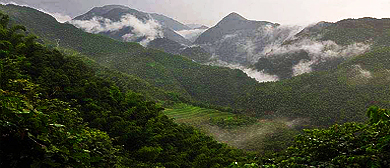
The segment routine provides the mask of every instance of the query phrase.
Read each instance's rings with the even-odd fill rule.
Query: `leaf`
[[[50,126],[61,127],[66,127],[64,125],[58,124],[49,124]]]
[[[14,113],[19,114],[29,114],[31,111],[27,109],[23,109],[23,111],[17,111]]]

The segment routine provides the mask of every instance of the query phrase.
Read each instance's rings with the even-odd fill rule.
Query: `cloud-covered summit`
[[[127,15],[123,15],[119,21],[113,21],[109,19],[98,16],[94,16],[91,20],[73,20],[69,22],[79,28],[91,33],[106,33],[113,32],[121,30],[125,28],[130,28],[131,32],[128,33],[121,36],[124,41],[136,41],[140,39],[139,43],[145,46],[151,41],[157,38],[162,38],[163,36],[161,25],[152,19],[143,21],[140,20],[136,17],[130,14],[125,14]]]
[[[181,30],[188,27],[170,18],[163,15],[147,13],[130,8],[126,6],[118,5],[107,5],[100,7],[95,7],[84,14],[74,18],[71,23],[91,33],[98,33],[106,35],[115,39],[129,41],[140,42],[145,46],[151,41],[156,39],[165,37],[166,38],[185,45],[190,45],[190,42],[175,32],[174,29]]]

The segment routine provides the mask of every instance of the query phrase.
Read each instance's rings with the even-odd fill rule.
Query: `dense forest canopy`
[[[199,64],[185,57],[143,47],[135,43],[118,42],[103,36],[86,33],[68,24],[60,24],[49,16],[30,8],[11,5],[1,5],[0,9],[8,14],[0,14],[0,167],[311,167],[389,167],[389,140],[390,114],[386,108],[390,108],[389,67],[390,49],[382,32],[371,34],[357,39],[363,41],[374,35],[375,39],[374,47],[368,52],[347,60],[332,70],[308,73],[277,82],[258,83],[239,70]],[[228,128],[250,125],[268,119],[286,118],[290,120],[303,122],[298,126],[318,129],[305,129],[292,141],[280,141],[280,139],[293,139],[294,132],[280,125],[280,130],[267,135],[259,151],[244,151],[219,142],[199,129],[186,124],[179,124],[163,113],[164,108],[172,108],[176,106],[184,107],[188,109],[211,108],[231,113],[239,113],[244,115],[225,118],[211,118],[207,121],[217,127]],[[332,39],[341,44],[347,44],[345,33],[369,32],[372,25],[377,25],[378,20],[367,19],[345,20],[325,28],[326,38]],[[348,31],[351,25],[366,27],[366,22],[370,26],[357,32]],[[60,45],[55,46],[56,39],[60,39]]]
[[[1,78],[0,99],[0,128],[1,132],[0,145],[0,167],[67,167],[112,167],[116,166],[137,167],[163,166],[172,167],[215,167],[226,166],[237,160],[246,161],[242,151],[229,148],[225,145],[217,142],[210,137],[191,127],[177,124],[163,114],[159,105],[146,100],[142,95],[129,91],[124,93],[111,81],[98,77],[95,71],[76,57],[67,56],[54,49],[50,49],[36,42],[35,36],[24,36],[24,26],[18,26],[8,27],[9,16],[1,14],[1,41],[0,74]]]

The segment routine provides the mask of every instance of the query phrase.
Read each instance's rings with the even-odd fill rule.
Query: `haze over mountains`
[[[356,43],[340,46],[330,40],[320,40],[313,36],[306,37],[300,36],[299,39],[296,35],[302,31],[306,31],[316,29],[311,26],[306,28],[299,26],[285,26],[269,22],[248,20],[237,13],[232,13],[225,17],[213,27],[209,28],[199,25],[188,26],[166,16],[154,13],[150,14],[138,11],[125,6],[115,5],[107,5],[109,6],[97,7],[82,15],[75,17],[70,23],[88,32],[102,34],[118,40],[139,42],[143,45],[170,53],[184,55],[199,55],[190,59],[196,61],[208,64],[241,69],[249,75],[259,81],[270,81],[287,78],[316,70],[327,70],[335,67],[344,60],[350,57],[363,53],[369,49],[369,45],[362,43]],[[317,29],[321,25],[325,27],[325,23],[320,23],[316,25]],[[197,50],[194,46],[200,47]]]
[[[204,39],[207,43],[189,47],[167,38],[156,38],[147,45],[177,54],[182,54],[190,59],[140,47],[132,43],[122,43],[123,39],[111,40],[107,37],[116,33],[109,31],[97,36],[83,32],[69,24],[60,24],[49,16],[31,9],[9,5],[1,8],[9,13],[15,22],[28,26],[45,41],[55,45],[56,38],[58,46],[70,48],[89,56],[100,64],[127,74],[134,75],[141,78],[154,87],[167,91],[177,93],[181,96],[190,99],[208,102],[212,104],[246,109],[260,115],[265,111],[277,111],[278,115],[291,116],[300,116],[311,110],[312,106],[318,106],[318,102],[300,107],[294,106],[285,107],[279,103],[289,104],[296,101],[300,102],[308,101],[301,95],[317,93],[322,96],[323,87],[332,90],[339,89],[339,93],[345,92],[345,98],[349,96],[348,92],[364,95],[365,99],[359,99],[352,104],[346,106],[348,99],[336,103],[331,99],[321,102],[321,106],[328,107],[323,109],[317,109],[316,114],[333,109],[334,113],[328,114],[330,116],[338,115],[336,109],[343,109],[352,115],[357,102],[365,104],[374,100],[385,103],[386,97],[377,98],[368,91],[374,89],[382,91],[387,89],[382,84],[365,86],[369,81],[377,83],[380,76],[386,74],[386,68],[370,69],[364,64],[353,64],[346,66],[350,62],[357,61],[355,56],[388,45],[388,35],[385,30],[389,27],[388,19],[363,18],[359,19],[348,19],[333,23],[323,22],[304,28],[282,26],[269,22],[250,21],[235,13],[227,16],[219,23],[202,34],[213,34],[214,40]],[[111,19],[107,20],[103,18],[96,20],[98,26],[88,30],[104,30],[109,27],[124,31],[126,25],[121,23],[136,18],[139,24],[154,25],[157,21],[150,20],[149,16],[123,7],[109,6],[114,12],[106,12],[100,6],[94,10],[110,14]],[[250,63],[237,62],[242,57],[231,57],[236,59],[229,60],[217,55],[218,47],[236,47],[243,44],[243,41],[251,41],[260,45],[253,45],[255,49],[251,58],[260,58]],[[210,66],[215,64],[240,69],[260,81],[286,79],[294,76],[298,77],[279,83],[266,83],[259,86],[240,71]],[[124,10],[140,16],[123,18],[115,10]],[[320,71],[318,76],[312,74],[301,76],[301,74],[313,71]],[[237,22],[241,25],[228,29],[222,28]],[[320,123],[334,122],[332,118],[325,118]],[[240,54],[248,52],[238,49],[230,52]],[[283,91],[291,89],[289,82],[295,88],[293,93]],[[146,40],[146,32],[143,36],[134,36],[140,38],[139,41]],[[137,33],[134,28],[128,26],[129,32]],[[262,92],[263,88],[272,88],[273,92],[269,91]],[[258,27],[254,31],[245,27]],[[227,36],[226,43],[219,43]],[[350,118],[361,118],[360,114]],[[387,80],[381,79],[381,83],[387,83]],[[348,77],[344,76],[343,72],[348,72]],[[197,39],[202,39],[209,36],[201,36]],[[95,18],[91,12],[88,17]],[[323,84],[319,85],[310,82],[318,82]],[[359,83],[358,87],[350,85]],[[275,102],[272,106],[268,102]],[[330,98],[332,93],[327,93]],[[283,96],[283,101],[278,99]],[[324,83],[324,79],[330,82]],[[139,21],[143,18],[148,20]],[[251,39],[249,34],[254,35]],[[218,29],[225,31],[214,31]]]
[[[270,22],[249,20],[234,12],[226,16],[217,24],[210,28],[182,24],[166,16],[138,11],[125,6],[111,5],[95,8],[67,23],[61,23],[47,13],[32,8],[13,5],[0,5],[0,157],[0,167],[21,167],[53,165],[65,167],[168,167],[236,167],[244,166],[267,167],[307,166],[320,167],[345,167],[349,164],[364,167],[389,167],[388,150],[390,119],[388,110],[378,108],[390,108],[390,19],[363,18],[341,20],[335,23],[321,22],[307,27],[285,26]],[[304,128],[321,128],[333,125],[330,129],[307,129],[292,145],[293,136]],[[185,34],[200,34],[195,40]],[[239,149],[253,150],[254,154]],[[191,126],[203,128],[199,130]],[[252,79],[247,74],[257,78]]]

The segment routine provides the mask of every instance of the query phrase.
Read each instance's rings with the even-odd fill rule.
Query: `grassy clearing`
[[[197,107],[185,104],[177,104],[172,107],[172,108],[164,110],[164,113],[168,116],[175,119],[176,122],[181,123],[186,123],[191,125],[195,125],[197,126],[201,124],[210,124],[210,118],[224,118],[228,119],[230,117],[234,117],[238,115],[230,113],[225,112],[221,112],[217,110]]]
[[[270,151],[278,151],[288,146],[293,139],[292,137],[297,133],[294,128],[294,123],[297,121],[279,120],[266,120],[229,113],[216,110],[197,107],[185,104],[177,104],[163,111],[168,116],[175,119],[175,122],[188,124],[199,128],[219,141],[238,148],[254,151],[258,151],[262,153],[266,153]]]

